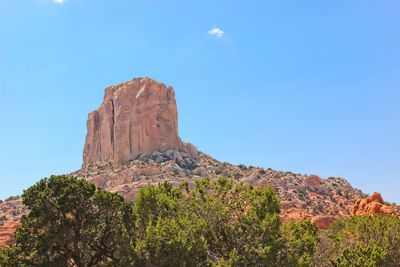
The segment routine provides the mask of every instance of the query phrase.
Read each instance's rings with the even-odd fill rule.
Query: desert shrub
[[[16,196],[11,196],[4,200],[7,201],[11,201],[16,200],[20,198],[19,196],[15,195]]]
[[[284,257],[285,259],[285,266],[313,266],[313,256],[315,252],[318,241],[318,230],[316,226],[309,221],[302,221],[298,222],[291,222],[287,223],[282,226],[282,236],[285,241]]]
[[[334,265],[340,267],[362,267],[371,266],[369,267],[378,266],[386,266],[386,259],[387,255],[385,250],[380,247],[372,246],[361,247],[360,245],[355,247],[346,249],[342,252],[341,256],[336,258],[334,261]]]
[[[357,262],[357,265],[348,265],[352,266],[400,266],[400,218],[390,216],[378,215],[372,216],[357,216],[336,220],[329,230],[321,233],[320,242],[315,255],[315,263],[319,266],[344,266],[351,261]]]
[[[223,167],[219,167],[215,170],[215,174],[219,175],[223,173],[224,172],[224,168]]]
[[[80,180],[67,176],[52,176],[41,180],[36,184],[25,191],[22,196],[23,202],[30,210],[29,214],[22,217],[20,225],[15,234],[16,244],[4,251],[0,262],[1,266],[13,265],[20,266],[95,266],[118,262],[119,251],[124,251],[120,247],[124,238],[128,239],[128,225],[132,222],[130,206],[125,203],[120,195],[95,188],[94,185],[84,180]],[[7,254],[13,256],[7,258]]]
[[[242,170],[246,170],[249,168],[247,166],[243,164],[239,164],[238,167]]]
[[[157,186],[150,186],[140,192],[134,208],[134,215],[137,219],[136,226],[139,236],[136,241],[135,254],[142,266],[151,266],[156,264],[160,266],[199,266],[228,264],[233,265],[260,265],[279,266],[281,248],[283,244],[280,237],[279,202],[274,192],[268,188],[261,189],[224,179],[219,179],[213,182],[207,179],[197,180],[194,189],[190,190],[187,184],[178,189],[174,189],[168,183]]]
[[[53,176],[41,180],[22,194],[23,203],[30,209],[29,214],[22,217],[21,224],[16,233],[16,244],[7,248],[0,249],[0,266],[222,266],[400,266],[400,218],[385,216],[359,216],[337,220],[327,231],[318,231],[314,224],[307,221],[282,224],[279,219],[280,206],[278,197],[270,187],[260,188],[238,182],[232,179],[221,178],[213,181],[207,178],[196,180],[194,184],[183,183],[177,188],[168,183],[148,186],[140,190],[133,205],[125,203],[120,195],[97,189],[87,181],[65,176]]]
[[[11,247],[5,247],[1,248],[0,246],[0,266],[3,267],[23,267],[28,266],[21,262],[17,251],[15,247],[13,246]]]

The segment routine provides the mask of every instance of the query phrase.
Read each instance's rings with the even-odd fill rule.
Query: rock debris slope
[[[81,169],[70,174],[76,177],[86,179],[101,188],[119,193],[128,201],[134,201],[140,189],[149,185],[168,182],[177,187],[182,181],[193,185],[196,178],[206,178],[213,179],[224,177],[257,186],[269,186],[275,189],[281,200],[281,217],[283,221],[311,219],[320,229],[325,229],[338,217],[360,214],[372,214],[376,213],[399,214],[399,207],[385,205],[381,197],[376,194],[369,198],[359,190],[353,188],[345,179],[332,177],[324,179],[316,175],[306,175],[242,165],[235,165],[219,161],[199,151],[191,144],[182,142],[178,132],[178,119],[174,88],[147,78],[137,78],[132,80],[106,89],[103,102],[98,109],[89,114],[87,124],[87,133],[83,156],[83,164]],[[22,214],[28,211],[19,198],[14,197],[0,203],[0,246],[11,243],[13,232]]]

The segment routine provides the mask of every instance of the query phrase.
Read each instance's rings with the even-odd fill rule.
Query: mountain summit
[[[83,167],[85,168],[92,164],[102,162],[109,162],[113,164],[118,164],[135,159],[139,156],[156,152],[165,152],[172,149],[189,153],[192,157],[196,157],[196,150],[191,146],[183,143],[180,138],[178,132],[178,123],[177,110],[175,98],[175,93],[173,88],[149,78],[136,78],[132,80],[118,85],[106,88],[103,102],[98,109],[89,114],[87,124],[87,133],[83,156]]]

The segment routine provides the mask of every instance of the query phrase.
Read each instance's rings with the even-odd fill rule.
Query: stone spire
[[[108,161],[114,164],[119,164],[125,161],[132,160],[145,153],[151,153],[157,151],[163,152],[172,149],[177,149],[193,154],[192,148],[182,142],[178,133],[178,125],[177,110],[174,91],[172,87],[167,87],[164,83],[159,83],[149,78],[136,78],[128,82],[106,88],[103,102],[98,109],[89,114],[87,124],[87,133],[83,156],[83,167],[87,167],[96,162]]]

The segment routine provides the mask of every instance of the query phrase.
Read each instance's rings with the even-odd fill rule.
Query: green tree
[[[24,267],[26,266],[21,260],[19,256],[15,246],[10,246],[12,247],[6,247],[0,248],[0,266],[3,267]]]
[[[259,188],[239,183],[235,183],[231,180],[221,178],[212,182],[208,179],[197,180],[192,190],[187,182],[179,188],[173,189],[171,185],[167,183],[157,186],[151,186],[140,191],[134,207],[134,215],[136,219],[136,231],[138,235],[136,242],[135,252],[142,266],[207,266],[211,265],[228,266],[278,266],[280,262],[280,251],[282,244],[280,233],[279,208],[279,202],[274,192],[269,188]]]
[[[372,216],[355,216],[348,218],[339,219],[335,221],[329,230],[321,233],[320,242],[315,255],[316,262],[321,266],[328,266],[334,264],[338,265],[343,263],[338,259],[346,257],[353,260],[356,258],[361,262],[366,262],[363,264],[371,264],[371,266],[381,266],[396,267],[400,266],[400,218],[391,216],[378,215]],[[353,265],[357,267],[362,265]]]
[[[282,235],[285,241],[285,266],[313,266],[313,256],[315,252],[318,241],[318,230],[315,224],[314,224],[309,221],[302,221],[298,222],[288,222],[282,226]]]
[[[350,249],[345,249],[341,255],[334,260],[334,266],[341,267],[382,267],[386,266],[386,258],[387,254],[384,249],[374,246],[360,247],[358,246]]]
[[[22,217],[20,226],[16,232],[16,242],[15,249],[20,260],[26,265],[39,266],[95,266],[109,264],[117,264],[120,252],[124,250],[124,246],[129,246],[129,231],[131,231],[132,215],[130,206],[124,202],[120,195],[95,188],[93,184],[86,181],[67,176],[51,176],[40,181],[35,185],[26,190],[22,196],[24,205],[28,207],[30,211],[28,215]]]
[[[184,197],[181,188],[173,188],[171,184],[166,183],[157,186],[151,185],[140,190],[134,206],[135,225],[136,239],[134,240],[135,248],[130,258],[132,259],[131,265],[144,266],[195,266],[206,261],[205,241],[202,235],[202,230],[205,225],[201,223],[198,219],[184,210]]]

